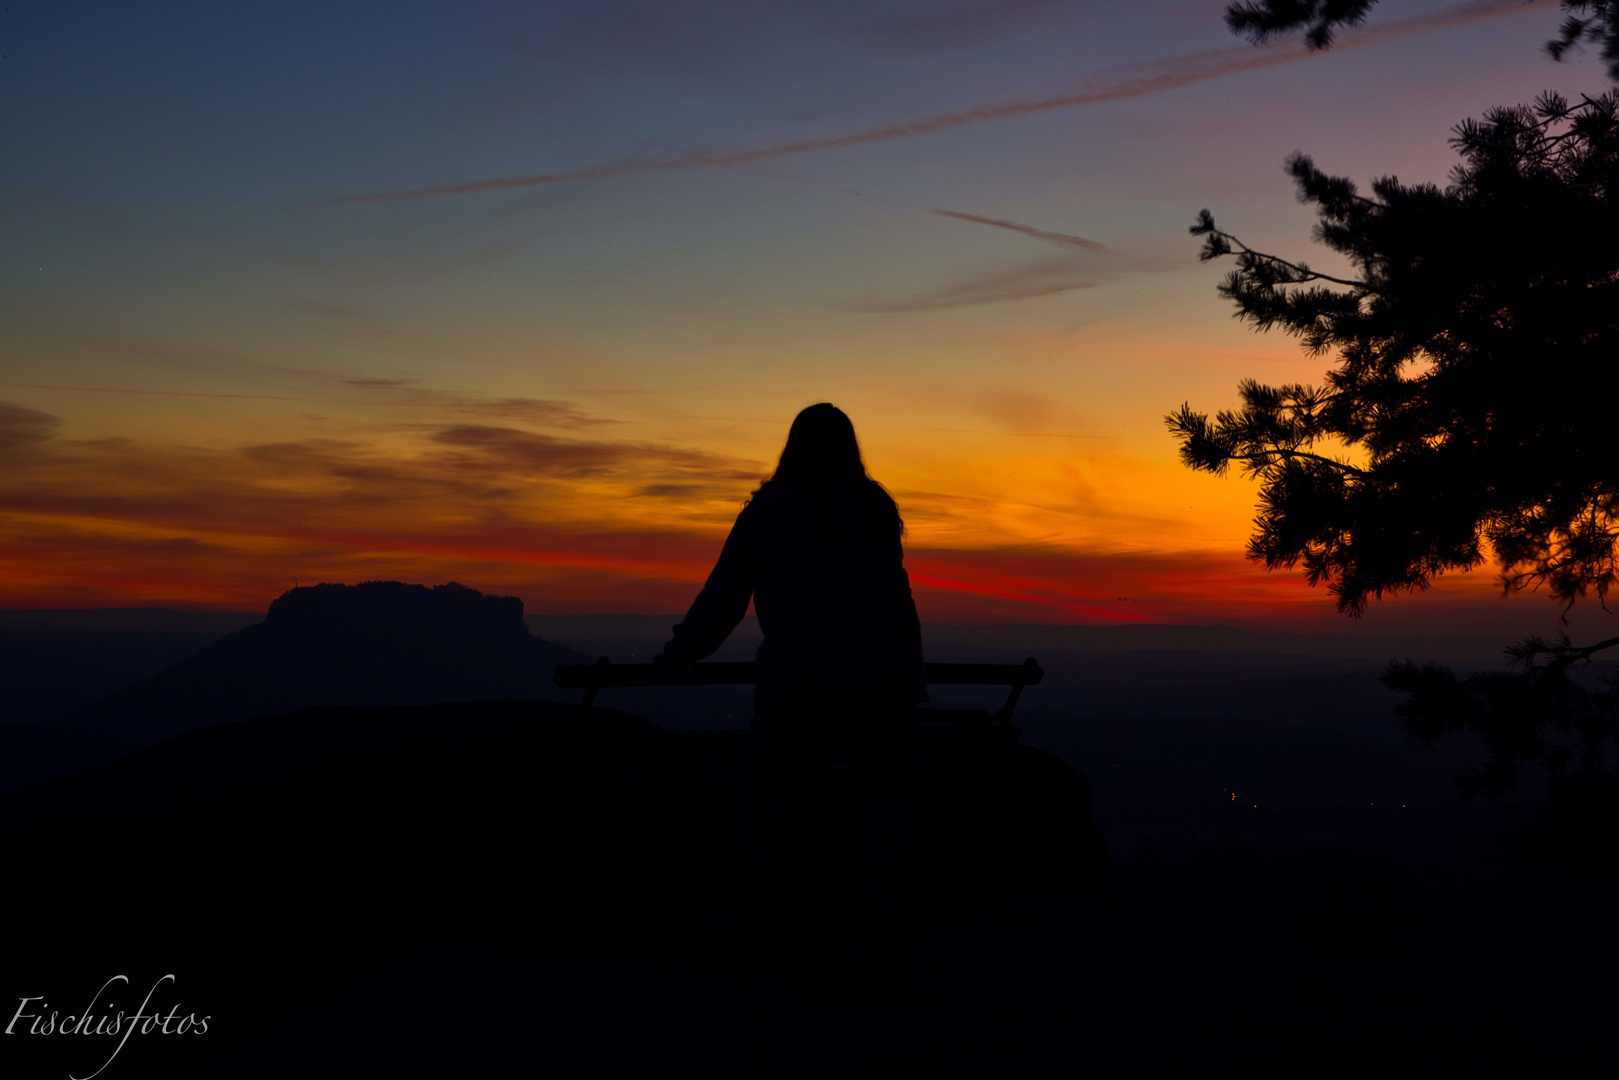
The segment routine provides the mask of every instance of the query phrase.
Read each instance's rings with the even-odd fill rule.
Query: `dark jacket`
[[[906,704],[927,700],[918,617],[903,564],[898,515],[889,496],[875,483],[842,484],[812,489],[781,480],[766,484],[740,513],[712,573],[662,655],[671,662],[691,662],[712,654],[745,615],[751,595],[764,639],[757,653],[756,714],[796,708]]]

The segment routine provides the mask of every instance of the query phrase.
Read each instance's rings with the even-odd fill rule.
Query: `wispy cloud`
[[[1095,282],[1076,278],[1077,270],[1066,264],[1039,263],[1034,265],[999,271],[966,281],[955,283],[915,295],[884,300],[859,301],[847,305],[844,309],[867,314],[901,314],[950,310],[959,308],[1035,298],[1092,287]]]
[[[591,416],[571,402],[515,396],[494,398],[420,385],[416,380],[368,377],[342,378],[342,385],[363,392],[377,402],[390,406],[418,408],[425,411],[494,420],[529,423],[541,426],[573,428],[595,427],[623,423],[616,420]]]
[[[768,468],[762,463],[688,447],[608,439],[570,438],[494,425],[450,424],[416,434],[293,440],[218,448],[131,438],[82,440],[53,437],[55,418],[13,405],[0,408],[0,433],[24,444],[0,472],[0,604],[183,602],[256,607],[290,586],[291,578],[353,581],[376,577],[502,583],[541,581],[579,596],[619,596],[636,580],[659,579],[663,585],[636,594],[668,598],[668,611],[689,602],[689,582],[705,573],[744,494]]]
[[[928,212],[937,216],[1003,229],[1024,235],[1061,247],[1102,254],[1118,254],[1104,244],[1075,235],[1049,231],[1010,221],[943,209],[935,209]]]
[[[623,421],[591,416],[573,402],[517,396],[493,397],[421,385],[417,380],[374,377],[339,377],[334,381],[328,374],[279,369],[282,374],[313,382],[314,386],[307,394],[226,393],[134,387],[0,382],[0,388],[30,389],[133,396],[276,401],[319,405],[330,398],[334,386],[359,393],[364,404],[399,409],[415,409],[426,414],[528,423],[546,427],[585,428],[619,424]],[[0,428],[7,422],[0,417]],[[0,409],[18,407],[0,405]]]
[[[475,180],[401,191],[349,196],[311,202],[308,207],[388,203],[656,173],[733,167],[794,155],[834,150],[928,135],[977,124],[1147,96],[1248,71],[1294,63],[1317,55],[1295,40],[1264,47],[1241,46],[1128,65],[1094,81],[1090,88],[1073,94],[1000,103],[924,117],[837,136],[794,141],[747,149],[699,151],[662,159],[637,159],[551,173]],[[1341,35],[1333,48],[1334,53],[1508,16],[1551,2],[1544,0],[1469,0],[1426,15],[1413,16]]]
[[[195,391],[184,391],[138,388],[14,382],[0,382],[0,388],[37,389],[58,391],[175,397],[306,402],[316,399],[309,398],[251,393],[218,393]]]
[[[474,522],[498,506],[503,515],[540,515],[552,522],[603,522],[620,515],[643,516],[649,507],[632,493],[672,484],[684,492],[721,487],[737,496],[767,471],[764,464],[691,448],[620,440],[566,439],[511,427],[449,424],[408,443],[345,439],[304,439],[216,448],[122,438],[93,440],[50,439],[30,455],[13,458],[0,477],[0,513],[86,519],[179,533],[281,535],[292,522],[343,522],[345,529],[384,537],[408,522],[412,528],[445,521]],[[53,418],[35,414],[20,417],[19,436],[42,442]],[[700,508],[687,506],[684,514],[694,520]]]
[[[48,440],[60,426],[59,418],[43,412],[14,404],[0,402],[0,451],[15,452],[35,446]]]
[[[758,477],[759,469],[738,469],[737,462],[700,451],[640,444],[567,440],[507,427],[464,425],[442,429],[431,438],[450,453],[445,461],[459,468],[516,476],[540,475],[576,479],[603,476],[625,468],[666,475],[672,472],[698,476],[748,481]]]
[[[30,452],[10,455],[0,475],[0,605],[54,607],[181,603],[258,611],[297,580],[351,582],[382,578],[437,582],[455,579],[491,591],[521,595],[532,611],[673,613],[685,609],[718,554],[726,526],[762,464],[691,448],[608,440],[568,440],[511,429],[470,425],[444,427],[412,447],[378,446],[359,439],[311,439],[219,449],[131,439],[73,440],[54,435],[56,418],[21,406],[0,406],[0,429],[25,441]],[[1268,574],[1230,552],[1089,552],[1078,547],[984,542],[981,534],[958,543],[916,540],[906,561],[924,617],[950,622],[953,613],[1005,621],[1093,621],[1214,622],[1239,617],[1279,619],[1333,618],[1330,599],[1292,574]],[[951,492],[895,492],[913,525],[954,499],[980,522],[995,505]]]

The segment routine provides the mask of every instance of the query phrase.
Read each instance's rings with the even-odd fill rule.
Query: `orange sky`
[[[183,49],[146,21],[85,28],[25,19],[1,80],[28,84],[27,106],[0,119],[22,166],[0,174],[0,225],[9,237],[0,298],[0,607],[153,605],[258,610],[296,581],[449,580],[522,597],[531,613],[678,612],[691,600],[746,493],[767,472],[799,407],[831,399],[854,417],[873,474],[894,492],[908,525],[908,564],[925,619],[1058,622],[1153,621],[1343,630],[1327,595],[1243,561],[1255,487],[1184,471],[1161,419],[1184,400],[1207,411],[1232,405],[1237,380],[1317,381],[1330,362],[1234,324],[1185,229],[1201,206],[1255,246],[1317,257],[1280,161],[1302,148],[1330,170],[1444,182],[1449,126],[1487,106],[1599,83],[1598,62],[1551,65],[1535,48],[1557,22],[1556,5],[1387,3],[1358,47],[1301,59],[1295,45],[1255,54],[1225,33],[1216,2],[1011,6],[988,21],[952,8],[868,8],[831,23],[803,6],[763,4],[717,33],[695,9],[664,32],[708,51],[687,60],[565,20],[547,32],[408,9],[386,28],[347,27],[367,48],[316,53],[292,22],[247,34],[224,12]],[[1504,601],[1486,571],[1370,614],[1365,625],[1450,628],[1556,616],[1535,598]],[[474,193],[368,206],[346,196],[461,185]],[[480,178],[555,175],[568,181],[481,191]]]

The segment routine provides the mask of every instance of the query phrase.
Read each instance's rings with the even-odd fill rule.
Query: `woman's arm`
[[[704,658],[715,652],[745,615],[754,590],[764,547],[764,515],[755,499],[742,510],[707,581],[682,622],[673,628],[673,637],[656,660],[675,663],[690,663]]]

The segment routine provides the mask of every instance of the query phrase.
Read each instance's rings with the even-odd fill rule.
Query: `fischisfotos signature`
[[[143,1035],[198,1035],[207,1034],[209,1015],[198,1017],[194,1011],[180,1016],[181,1005],[177,1002],[164,1015],[161,1004],[152,1007],[153,998],[165,983],[175,983],[176,977],[171,973],[158,978],[133,1014],[116,1008],[111,994],[104,1005],[101,998],[115,982],[128,988],[130,979],[122,974],[111,976],[95,994],[90,1003],[77,1013],[67,1014],[52,1008],[42,995],[23,997],[4,1031],[4,1036],[97,1036],[118,1038],[117,1045],[98,1069],[82,1076],[69,1073],[69,1080],[92,1080],[109,1066],[137,1030]]]

